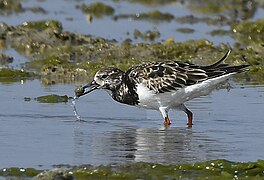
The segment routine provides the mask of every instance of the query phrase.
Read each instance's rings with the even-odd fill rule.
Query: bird
[[[187,125],[191,128],[193,124],[193,113],[186,107],[184,103],[190,100],[198,97],[207,95],[216,88],[218,84],[227,80],[235,74],[244,72],[249,65],[245,64],[234,66],[224,63],[231,52],[230,48],[220,60],[210,65],[204,65],[204,66],[172,60],[168,60],[157,62],[145,63],[131,67],[127,71],[123,71],[115,67],[104,67],[95,73],[93,80],[89,83],[76,89],[75,94],[78,98],[97,89],[106,89],[114,100],[121,103],[148,109],[159,110],[164,120],[164,125],[168,127],[171,123],[168,113],[170,109],[175,109],[186,112],[187,118]]]

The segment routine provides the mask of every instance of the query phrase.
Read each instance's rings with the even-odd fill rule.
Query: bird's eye
[[[103,79],[107,77],[107,75],[105,74],[100,77],[103,78]]]

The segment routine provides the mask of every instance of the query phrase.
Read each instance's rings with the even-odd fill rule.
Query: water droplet
[[[78,121],[81,121],[81,117],[78,113],[76,107],[76,100],[79,98],[76,96],[74,96],[73,100],[72,98],[72,103],[74,115],[75,115]]]

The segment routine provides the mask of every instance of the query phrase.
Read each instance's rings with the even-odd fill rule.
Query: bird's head
[[[76,89],[75,92],[76,96],[79,97],[86,94],[91,92],[97,89],[105,89],[113,91],[117,89],[120,85],[122,82],[122,80],[124,73],[123,71],[117,68],[111,67],[105,67],[107,68],[103,68],[96,73],[92,82],[82,87]],[[89,90],[85,92],[85,88],[86,90],[87,88],[91,88]]]
[[[124,73],[124,72],[117,68],[112,67],[108,67],[100,70],[95,74],[94,79],[92,82],[92,84],[96,84],[98,87],[99,88],[111,90],[114,90],[121,84]]]

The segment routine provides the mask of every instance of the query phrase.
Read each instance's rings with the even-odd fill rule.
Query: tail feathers
[[[229,66],[222,69],[226,71],[226,73],[230,73],[234,72],[239,73],[247,71],[247,69],[244,69],[250,65],[247,64],[243,64],[245,65],[233,66]]]
[[[226,53],[220,60],[213,64],[212,65],[204,66],[205,69],[211,69],[219,67],[221,65],[226,65],[224,64],[220,64],[223,63],[225,61],[231,52],[231,49],[229,49]]]
[[[226,74],[233,73],[239,73],[244,72],[248,69],[244,69],[250,65],[247,64],[235,66],[232,66],[228,64],[223,63],[227,58],[231,52],[231,49],[227,51],[227,52],[220,60],[215,63],[211,65],[205,66],[203,66],[200,68],[207,72],[206,73],[209,78],[212,78]]]

